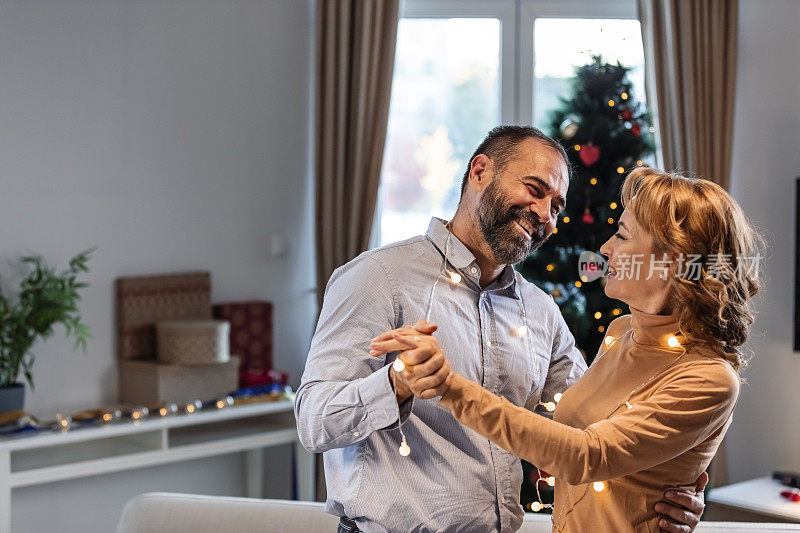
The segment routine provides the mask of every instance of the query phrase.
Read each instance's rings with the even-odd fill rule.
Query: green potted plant
[[[32,266],[33,270],[22,280],[18,297],[14,303],[0,291],[0,413],[20,409],[24,406],[24,384],[17,382],[21,372],[33,389],[33,382],[31,370],[35,357],[31,350],[38,338],[47,339],[53,332],[53,325],[62,324],[68,336],[74,336],[76,349],[81,348],[86,354],[86,344],[91,335],[88,326],[82,322],[76,304],[80,300],[79,289],[86,287],[87,283],[76,281],[80,272],[88,272],[87,263],[95,247],[74,256],[69,263],[69,268],[59,273],[47,265],[41,257],[36,255],[23,257],[21,261]]]

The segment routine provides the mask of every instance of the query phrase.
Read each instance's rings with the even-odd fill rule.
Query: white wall
[[[43,417],[116,402],[117,387],[114,339],[113,280],[120,276],[204,269],[212,272],[212,301],[263,298],[275,302],[275,366],[290,372],[294,386],[299,383],[315,319],[310,141],[310,98],[313,19],[310,0],[4,0],[0,6],[0,277],[4,291],[14,290],[19,279],[18,256],[31,251],[62,268],[77,251],[98,244],[80,311],[94,333],[87,356],[73,350],[60,327],[52,340],[35,345],[35,391],[28,391],[26,409]],[[132,472],[79,482],[81,491],[70,491],[67,483],[14,491],[13,531],[85,531],[85,514],[100,511],[91,522],[95,531],[111,531],[126,496],[154,488],[229,494],[242,488],[240,456],[170,466],[168,482],[159,471]],[[269,495],[288,496],[287,449],[274,452],[281,467]],[[290,241],[287,256],[271,257],[270,242],[275,233]]]
[[[731,190],[747,213],[763,230],[769,241],[769,257],[763,264],[765,290],[759,301],[760,314],[754,328],[751,343],[755,356],[745,375],[750,383],[743,387],[728,438],[728,455],[731,482],[770,474],[773,469],[800,469],[800,353],[793,352],[794,240],[799,228],[795,228],[795,178],[800,176],[800,71],[797,64],[800,47],[796,27],[800,17],[800,3],[795,0],[739,0],[740,23],[733,166]]]

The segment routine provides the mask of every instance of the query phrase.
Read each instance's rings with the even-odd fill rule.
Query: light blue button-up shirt
[[[328,513],[353,518],[364,532],[507,532],[518,530],[524,514],[519,502],[522,474],[520,460],[457,422],[448,411],[438,406],[438,400],[408,399],[399,409],[387,372],[397,353],[375,358],[368,355],[371,339],[383,332],[425,318],[430,290],[440,273],[449,232],[441,220],[433,218],[426,234],[364,253],[334,272],[327,286],[323,305],[296,400],[295,408],[300,440],[309,451],[324,453]],[[461,273],[458,284],[443,275],[437,284],[430,321],[440,327],[435,334],[454,371],[519,405],[530,408],[564,390],[585,372],[585,364],[553,299],[508,266],[495,281],[481,290],[480,271],[472,253],[452,234],[448,254],[448,271]],[[399,456],[398,414],[412,451],[408,457]],[[528,334],[519,336],[522,318],[519,296],[524,300]]]

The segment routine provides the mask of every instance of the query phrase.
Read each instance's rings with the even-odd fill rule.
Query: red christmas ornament
[[[629,109],[623,109],[621,113],[621,118],[626,121],[630,121],[633,117],[632,111]]]
[[[599,160],[600,154],[600,148],[590,143],[581,147],[581,149],[579,152],[579,157],[582,163],[587,167],[591,166]]]
[[[631,133],[638,137],[639,136],[641,135],[641,127],[638,123],[634,123],[631,128]]]
[[[585,224],[593,224],[595,220],[594,216],[591,213],[587,207],[582,217],[582,222]]]

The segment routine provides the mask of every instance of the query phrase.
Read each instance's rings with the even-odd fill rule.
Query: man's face
[[[523,260],[549,238],[555,227],[558,214],[563,210],[568,186],[568,172],[566,164],[556,151],[535,139],[527,139],[518,145],[516,152],[501,173],[493,176],[491,182],[484,190],[480,198],[477,210],[477,219],[483,236],[493,253],[496,261],[502,264],[514,264]]]

